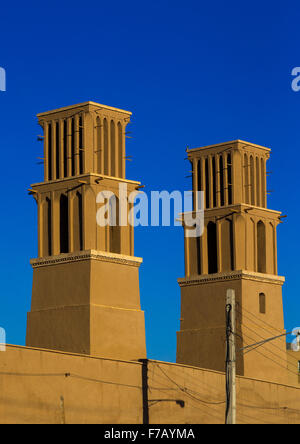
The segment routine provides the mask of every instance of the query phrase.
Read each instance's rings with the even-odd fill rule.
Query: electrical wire
[[[197,401],[205,404],[212,405],[218,405],[223,404],[226,402],[224,401],[219,401],[215,402],[205,401],[202,399],[198,398],[191,394],[190,394],[188,389],[184,387],[182,387],[175,381],[171,378],[169,376],[161,367],[159,364],[156,364],[157,366],[160,370],[165,376],[168,380],[178,387],[179,390],[184,393],[188,396]]]
[[[222,413],[218,411],[216,411],[214,407],[209,405],[203,405],[194,399],[190,397],[189,402],[191,402],[192,408],[201,411],[203,415],[206,415],[210,417],[213,417],[219,421],[221,421],[223,417]],[[183,392],[177,388],[176,388],[171,389],[181,393]],[[164,394],[164,389],[155,389],[158,391]],[[186,392],[185,395],[187,395]]]
[[[65,373],[46,373],[42,374],[38,373],[26,373],[4,372],[0,372],[0,375],[7,376],[33,377],[56,377],[73,378],[83,380],[89,382],[99,383],[103,384],[116,385],[125,387],[130,388],[142,389],[142,387],[140,386],[127,384],[104,380],[92,378],[87,377],[72,373],[67,372]],[[151,387],[151,388],[156,390],[161,389],[166,390],[170,390],[169,388],[159,387]]]
[[[257,353],[258,353],[267,359],[268,359],[282,368],[283,368],[287,371],[294,375],[297,375],[298,377],[298,373],[296,373],[287,368],[268,356],[267,356],[260,351],[258,350],[253,350]],[[253,338],[245,334],[244,335],[244,336],[252,341],[253,341]],[[245,345],[249,345],[251,344],[247,344]],[[242,353],[241,350],[240,353]]]
[[[287,360],[271,350],[266,350],[277,358],[277,359],[283,360],[285,364],[287,364]],[[252,342],[256,340],[253,337],[246,333],[244,333],[244,337],[251,341]],[[250,343],[245,343],[247,347],[253,345]],[[249,349],[249,352],[253,350],[256,350],[257,347],[252,348],[254,349]],[[244,354],[246,353],[242,350],[237,350],[240,352]],[[256,334],[257,333],[250,329],[252,332]]]
[[[261,341],[257,341],[257,339],[253,339],[254,343],[246,346],[241,349],[244,353],[245,354],[254,349],[264,345],[266,344],[271,345],[275,345],[270,342],[273,340],[277,340],[275,339],[283,338],[287,334],[283,334],[279,336],[271,338],[265,338],[257,333],[257,332],[249,327],[245,324],[243,324],[243,328],[245,328],[253,333],[261,339],[263,340]],[[286,351],[284,348],[284,358],[280,356],[274,352],[270,350],[268,351],[273,354],[280,359],[284,360],[286,363]],[[281,352],[283,351],[279,346],[275,347],[280,350]],[[250,348],[251,346],[255,347],[251,350]],[[246,351],[243,350],[247,349],[246,350]]]
[[[245,315],[241,315],[243,314],[241,312],[237,311],[240,315],[247,318],[252,323],[258,327],[270,333],[270,331],[268,330],[256,323],[251,319]],[[258,336],[263,339],[264,339],[263,336],[259,335],[256,331],[252,330],[246,323],[243,323],[243,326],[255,333]],[[270,341],[270,346],[271,346],[278,349],[278,350],[282,351],[282,350],[279,346],[274,343],[271,343]],[[293,360],[297,361],[297,365],[298,364],[298,360],[296,357],[290,356]],[[298,368],[298,365],[295,366]],[[255,316],[254,314],[253,316]]]
[[[141,386],[120,383],[87,377],[76,374],[68,373],[27,373],[5,372],[0,372],[0,375],[18,376],[25,377],[55,377],[74,378],[91,382],[116,385],[131,388],[143,389]],[[166,387],[161,387],[149,386],[149,389],[156,390],[161,392],[173,390],[177,390],[183,393],[190,398],[193,403],[200,403],[206,405],[206,409],[213,405],[220,406],[227,401],[221,401],[215,402],[205,401],[193,395],[193,393],[200,395],[200,393],[186,387],[182,387],[175,381],[167,375],[165,371],[161,367],[161,366],[155,363],[155,366],[158,367],[164,376],[178,388]],[[300,410],[287,407],[279,407],[259,406],[249,405],[251,404],[238,403],[239,407],[276,411],[289,411],[291,414],[300,415]],[[208,413],[199,407],[193,406],[193,408],[199,410],[204,414],[214,418],[220,421],[220,413],[214,410]],[[244,413],[239,413],[239,418],[243,417],[256,420],[254,422],[267,423],[260,418],[255,418]]]
[[[274,330],[278,330],[276,331],[280,332],[282,331],[276,328],[270,324],[269,324],[265,321],[259,318],[254,314],[250,311],[245,308],[244,305],[242,308],[238,302],[237,301],[236,306],[240,309],[247,312],[249,314],[255,318],[262,323],[266,325],[272,330],[269,330],[273,333]],[[244,315],[243,313],[242,316]]]
[[[171,378],[173,374],[177,381],[179,377],[180,378],[188,379],[192,385],[196,386],[203,385],[206,389],[209,388],[214,392],[216,397],[221,396],[224,394],[220,394],[219,390],[216,389],[216,387],[210,384],[205,381],[205,383],[201,381],[198,376],[197,378],[193,377],[189,374],[181,372],[180,374],[171,372],[169,367],[168,372],[168,373]],[[155,376],[160,378],[160,376],[156,373],[155,372]],[[196,392],[195,393],[201,396],[203,394]],[[154,375],[154,372],[151,374]]]

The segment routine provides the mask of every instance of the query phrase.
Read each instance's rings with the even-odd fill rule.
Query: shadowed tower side
[[[37,203],[38,215],[38,258],[31,260],[33,271],[33,285],[31,311],[28,315],[26,345],[31,346],[119,359],[137,359],[146,357],[144,314],[140,308],[139,269],[142,259],[134,256],[134,230],[132,226],[99,226],[96,221],[97,210],[101,207],[96,202],[96,197],[100,191],[112,191],[119,201],[119,185],[127,186],[128,193],[135,190],[141,183],[125,179],[125,129],[130,120],[130,112],[91,102],[84,103],[38,114],[38,119],[44,134],[44,182],[32,185],[32,193]]]
[[[177,339],[177,362],[221,371],[225,371],[225,308],[226,290],[232,288],[236,293],[237,333],[237,349],[273,336],[285,333],[283,320],[282,289],[284,278],[277,275],[277,246],[276,229],[281,220],[280,212],[267,209],[266,172],[266,163],[270,153],[270,149],[238,140],[231,142],[188,150],[188,158],[192,164],[193,174],[193,191],[204,191],[204,234],[199,238],[185,238],[185,277],[179,280],[181,291],[181,324]],[[285,337],[246,354],[238,352],[237,359],[237,373],[242,375],[280,381],[286,381],[286,362]]]

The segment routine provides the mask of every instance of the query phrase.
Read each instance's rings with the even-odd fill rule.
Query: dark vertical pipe
[[[149,424],[149,409],[148,388],[148,359],[141,359],[139,360],[142,364],[142,392],[143,412],[143,424]]]

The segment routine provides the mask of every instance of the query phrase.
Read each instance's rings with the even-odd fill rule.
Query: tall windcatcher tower
[[[181,324],[177,340],[177,362],[221,371],[225,371],[225,308],[226,290],[232,288],[236,291],[237,355],[237,372],[241,375],[285,382],[286,374],[286,350],[284,337],[248,353],[239,350],[249,344],[253,344],[267,338],[285,333],[284,326],[282,300],[282,286],[285,279],[277,275],[277,250],[276,229],[281,220],[281,213],[267,208],[266,171],[266,163],[271,149],[238,140],[231,142],[187,150],[193,173],[193,191],[204,191],[204,234],[198,238],[185,238],[185,277],[179,280],[181,291]]]
[[[111,191],[115,194],[117,204],[119,199],[119,184],[127,185],[128,193],[138,189],[141,183],[125,179],[125,129],[130,120],[130,112],[91,102],[76,105],[38,114],[38,121],[43,129],[44,149],[44,182],[31,185],[31,192],[37,203],[38,215],[38,258],[31,260],[33,271],[32,309],[28,315],[26,345],[30,346],[119,359],[146,358],[144,315],[140,307],[139,280],[139,269],[142,259],[134,256],[134,228],[129,223],[120,226],[116,211],[116,225],[98,226],[95,215],[100,207],[95,200],[100,191]]]

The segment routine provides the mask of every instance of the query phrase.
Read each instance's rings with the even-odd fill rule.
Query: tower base
[[[265,379],[276,382],[287,383],[286,339],[284,336],[245,353],[241,348],[285,333],[283,320],[282,293],[283,277],[244,270],[236,271],[195,276],[178,280],[181,288],[181,323],[180,330],[177,334],[177,363],[196,366],[223,372],[225,368],[226,336],[226,320],[225,316],[226,296],[227,289],[235,289],[236,301],[236,330],[237,374],[249,377]],[[259,296],[262,292],[266,297],[266,313],[260,313],[259,306]]]
[[[31,261],[34,271],[32,301],[31,311],[28,316],[26,342],[27,346],[36,347],[117,359],[134,360],[146,357],[144,312],[140,308],[139,282],[138,269],[143,259],[99,251],[90,250],[77,253],[59,255],[41,259],[35,259]]]

